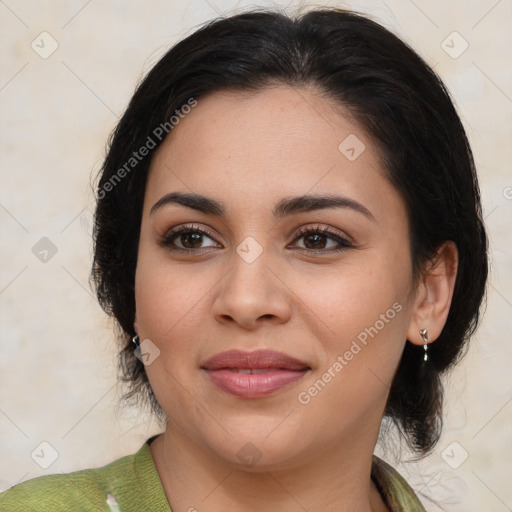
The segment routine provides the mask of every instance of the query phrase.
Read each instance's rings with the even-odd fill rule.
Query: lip
[[[244,398],[258,398],[270,395],[300,380],[311,368],[304,362],[283,353],[270,350],[258,350],[250,352],[231,350],[216,355],[206,361],[201,367],[206,372],[213,383],[225,392]]]

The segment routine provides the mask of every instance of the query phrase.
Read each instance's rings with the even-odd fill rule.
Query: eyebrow
[[[281,218],[293,214],[331,208],[348,208],[362,214],[370,220],[375,221],[375,219],[371,212],[362,204],[350,198],[344,196],[326,195],[303,195],[283,199],[274,207],[273,212],[274,217]],[[226,210],[222,204],[215,200],[199,194],[189,193],[173,192],[165,195],[156,202],[152,207],[150,211],[150,215],[166,205],[173,204],[177,204],[208,214],[224,217]]]

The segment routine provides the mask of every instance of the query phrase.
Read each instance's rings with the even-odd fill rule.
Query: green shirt
[[[172,512],[168,502],[150,452],[148,440],[135,454],[123,457],[101,468],[83,470],[66,474],[47,475],[18,484],[0,495],[0,512]],[[374,456],[372,467],[372,478],[388,506],[392,512],[426,512],[412,490],[401,476],[385,462]]]

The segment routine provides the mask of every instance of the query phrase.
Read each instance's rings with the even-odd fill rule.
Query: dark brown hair
[[[458,360],[469,337],[476,328],[487,276],[487,239],[482,220],[479,191],[472,155],[464,129],[443,83],[428,65],[408,46],[384,27],[361,15],[337,9],[318,9],[294,17],[272,11],[254,11],[212,21],[172,47],[143,79],[112,135],[99,181],[94,234],[95,244],[92,276],[102,308],[115,318],[120,328],[122,378],[130,385],[126,397],[146,399],[160,416],[162,412],[149,385],[143,365],[134,355],[130,340],[134,333],[135,298],[134,285],[144,192],[152,155],[172,127],[171,117],[189,102],[217,90],[256,91],[273,84],[313,87],[348,110],[378,145],[390,181],[403,197],[409,216],[412,261],[416,276],[444,241],[454,240],[459,253],[459,266],[451,308],[446,324],[438,340],[430,345],[428,365],[423,364],[422,347],[407,342],[391,388],[385,415],[392,419],[418,453],[427,453],[438,441],[442,420],[442,388],[439,376]],[[142,146],[148,148],[147,156],[139,159]]]

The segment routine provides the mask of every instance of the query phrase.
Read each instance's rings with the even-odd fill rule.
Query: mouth
[[[240,374],[257,374],[268,373],[274,371],[276,371],[285,370],[281,368],[225,368],[225,370],[231,371]]]
[[[304,362],[283,353],[267,350],[259,350],[252,352],[247,352],[232,350],[214,356],[204,363],[201,367],[208,375],[212,383],[225,392],[243,398],[259,398],[268,396],[292,385],[302,378],[311,368]]]

